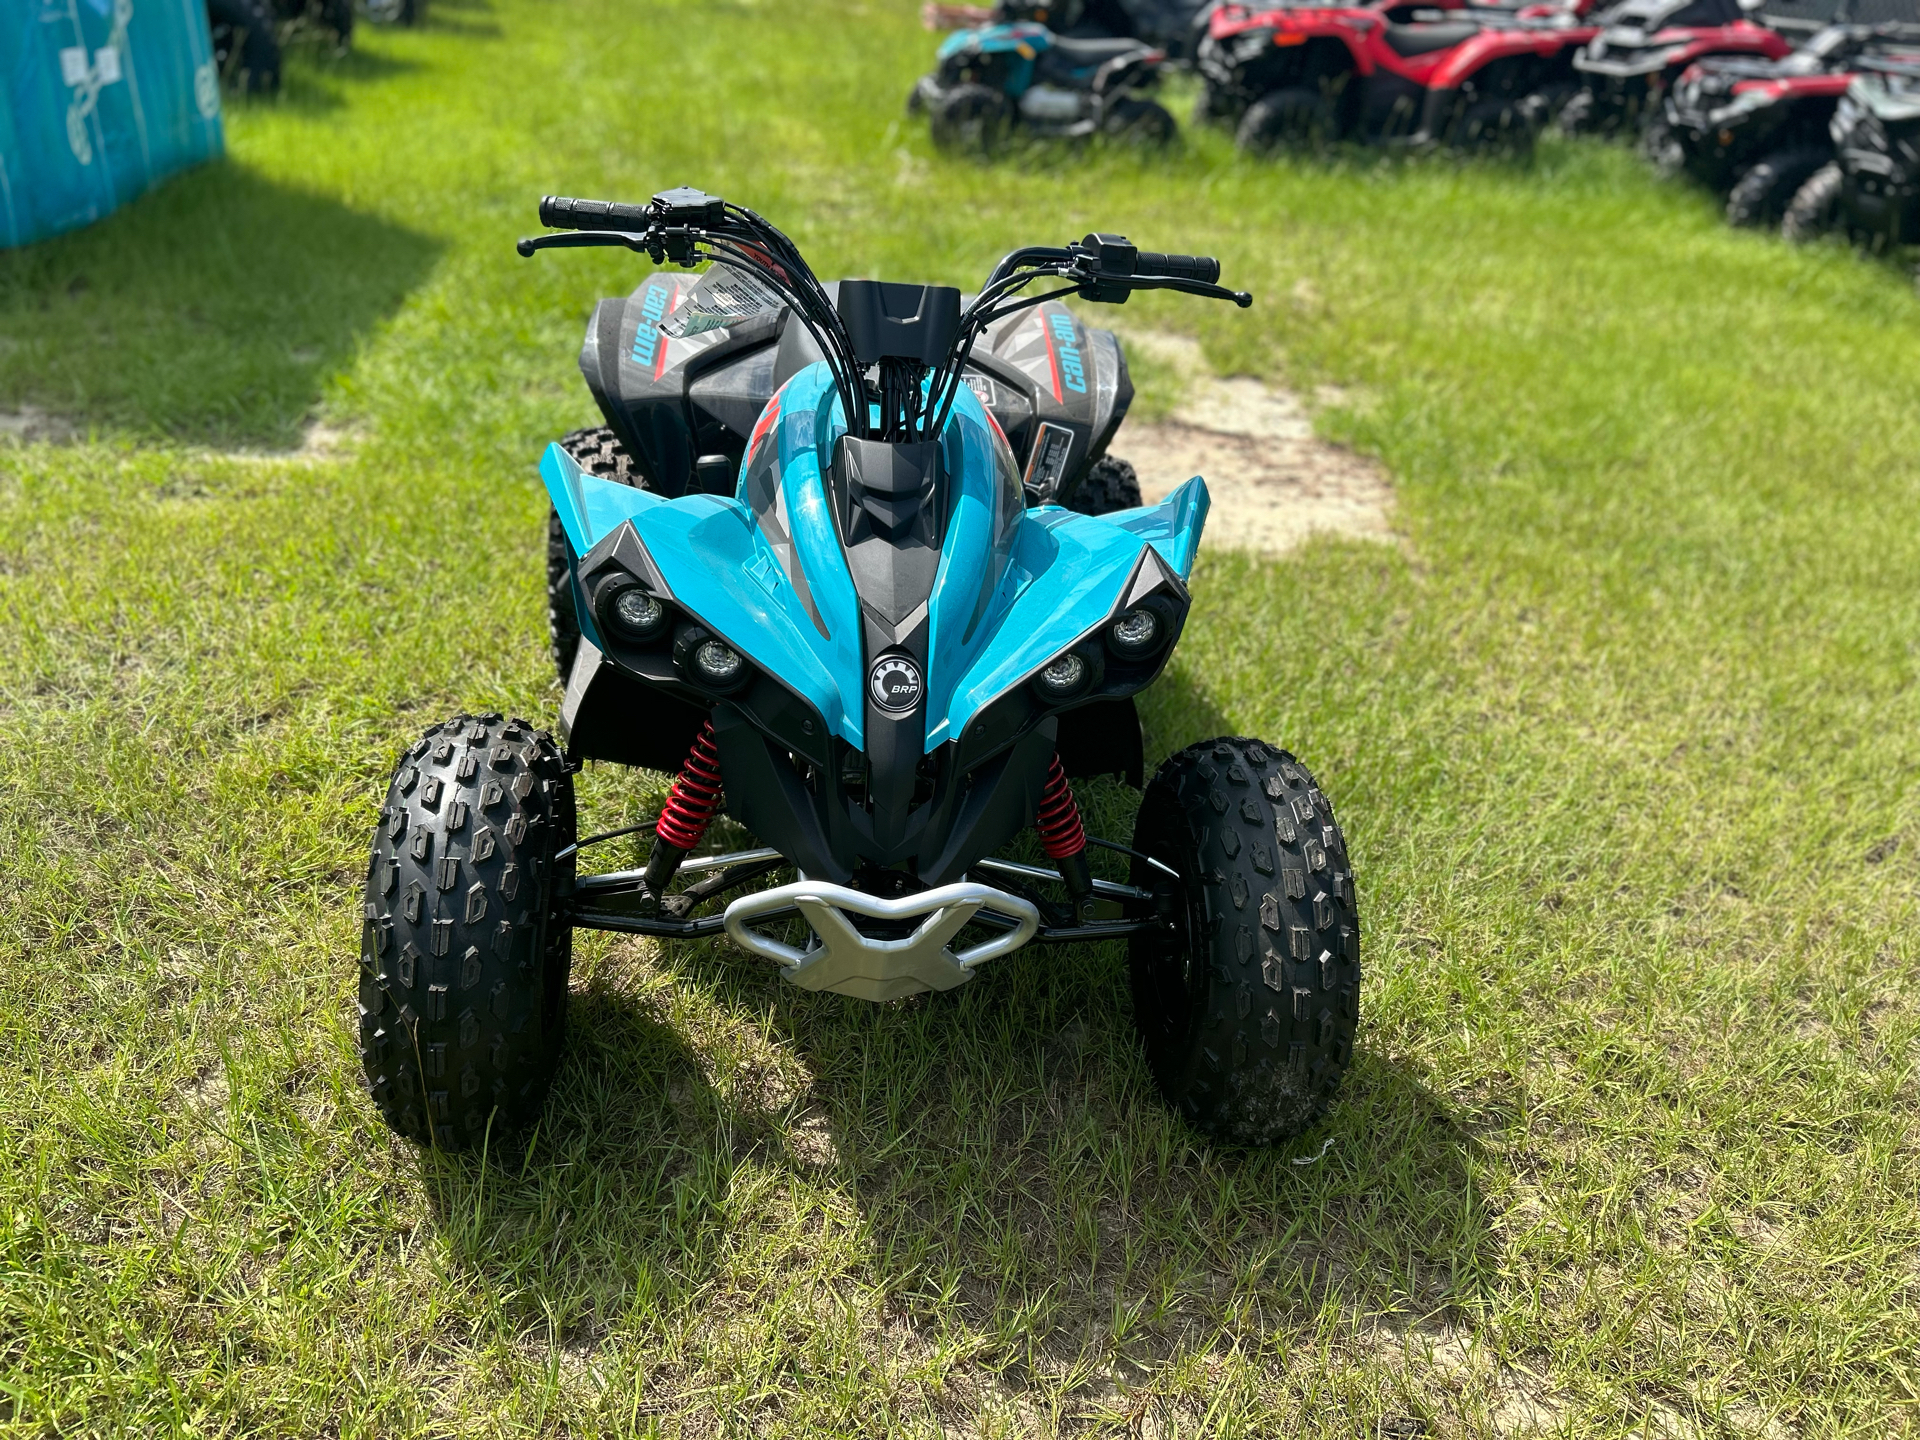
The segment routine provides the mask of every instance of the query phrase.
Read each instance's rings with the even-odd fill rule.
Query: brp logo
[[[869,676],[869,694],[873,704],[884,712],[897,715],[911,712],[920,702],[923,686],[920,670],[913,660],[903,654],[884,655],[874,663]]]

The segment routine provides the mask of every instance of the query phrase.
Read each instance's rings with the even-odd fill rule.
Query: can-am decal
[[[675,287],[669,282],[648,284],[642,301],[641,316],[633,341],[630,357],[632,364],[654,371],[654,378],[658,378],[661,367],[656,365],[656,355],[664,362],[662,339],[656,327],[668,312],[669,302]]]
[[[1063,401],[1062,386],[1080,395],[1086,395],[1085,373],[1071,314],[1057,310],[1046,314],[1049,356],[1053,363],[1053,388],[1056,401]]]

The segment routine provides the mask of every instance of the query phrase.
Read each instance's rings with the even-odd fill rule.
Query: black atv
[[[1788,206],[1781,226],[1784,237],[1801,243],[1831,232],[1843,233],[1855,243],[1877,252],[1920,241],[1920,61],[1888,56],[1866,56],[1859,61],[1859,71],[1837,106],[1829,129],[1837,157],[1816,171],[1801,187]]]
[[[284,44],[302,34],[319,33],[337,50],[344,50],[350,43],[354,21],[353,0],[206,0],[215,67],[225,84],[244,93],[268,93],[279,90]]]
[[[1039,24],[1024,21],[956,32],[939,45],[936,69],[920,79],[908,96],[909,114],[927,113],[935,143],[945,149],[995,153],[1015,129],[1030,137],[1075,140],[1098,135],[1156,147],[1172,143],[1178,131],[1172,114],[1151,97],[1167,61],[1164,51],[1134,39],[1072,39]]]
[[[1920,44],[1920,26],[1890,23],[1881,25],[1840,24],[1824,27],[1786,58],[1776,62],[1748,56],[1714,56],[1696,63],[1684,72],[1665,101],[1666,133],[1674,150],[1670,163],[1727,197],[1727,220],[1734,225],[1778,224],[1789,201],[1812,174],[1835,157],[1829,125],[1862,57]]]
[[[670,497],[696,492],[730,495],[755,424],[775,391],[800,370],[822,358],[809,333],[785,310],[672,338],[660,335],[658,324],[693,304],[697,275],[661,271],[628,295],[600,300],[590,318],[578,363],[606,425],[572,432],[558,441],[586,472]],[[970,355],[964,378],[1006,436],[1021,473],[1028,505],[1058,504],[1085,514],[1101,515],[1138,506],[1143,500],[1134,467],[1106,451],[1134,398],[1124,354],[1113,332],[1089,327],[1059,301],[1050,301],[990,326]],[[553,657],[563,683],[571,672],[580,634],[569,576],[571,558],[558,515],[550,512],[548,548],[549,623]],[[1139,737],[1136,723],[1123,734],[1123,762],[1109,768],[1137,774]]]

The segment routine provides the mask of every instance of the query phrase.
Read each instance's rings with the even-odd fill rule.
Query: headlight
[[[1055,698],[1065,698],[1077,692],[1084,685],[1088,668],[1084,660],[1076,654],[1067,653],[1044,668],[1037,678],[1037,684],[1042,691]]]
[[[1126,659],[1144,658],[1159,647],[1164,631],[1161,617],[1151,609],[1139,606],[1124,613],[1109,625],[1106,634],[1107,645],[1119,656]]]
[[[669,607],[662,601],[646,593],[630,574],[617,571],[600,579],[591,592],[592,608],[600,626],[612,639],[632,643],[646,643],[662,637],[671,619]]]
[[[672,653],[675,666],[683,679],[708,691],[724,694],[739,690],[748,683],[755,672],[740,652],[701,624],[681,624],[675,634]]]
[[[617,591],[611,602],[611,619],[616,630],[634,639],[643,640],[654,638],[666,627],[667,611],[664,603],[635,586],[630,586]]]
[[[694,666],[703,678],[716,686],[726,686],[738,677],[744,664],[741,655],[719,640],[709,640],[700,644],[694,651]]]

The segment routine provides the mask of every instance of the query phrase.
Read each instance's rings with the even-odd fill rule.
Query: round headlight
[[[1163,631],[1161,617],[1151,609],[1140,607],[1125,612],[1108,627],[1107,638],[1110,647],[1119,655],[1126,658],[1138,658],[1150,653],[1158,647]]]
[[[637,638],[649,638],[659,633],[667,618],[666,606],[659,600],[635,586],[620,590],[612,602],[612,615],[617,628]]]
[[[693,658],[695,668],[703,679],[717,686],[725,685],[738,678],[744,663],[742,657],[729,646],[717,640],[706,640],[696,648]]]
[[[1060,657],[1042,669],[1036,679],[1037,686],[1047,695],[1062,698],[1069,696],[1079,690],[1087,676],[1087,664],[1079,654],[1069,653]]]

